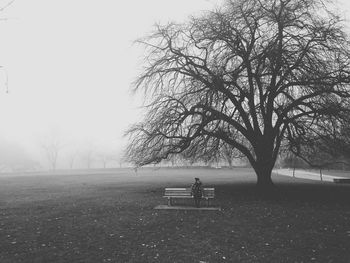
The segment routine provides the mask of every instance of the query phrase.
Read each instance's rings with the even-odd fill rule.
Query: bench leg
[[[169,206],[173,205],[171,203],[171,198],[168,198],[168,206]]]

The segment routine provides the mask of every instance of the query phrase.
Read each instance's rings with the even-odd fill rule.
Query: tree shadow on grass
[[[350,204],[350,185],[341,185],[330,183],[320,183],[314,184],[310,183],[306,184],[300,183],[296,183],[292,184],[284,184],[278,185],[278,189],[277,193],[279,198],[284,201],[310,202],[314,203],[327,204],[331,205],[334,204],[340,204],[344,205],[346,204]]]
[[[313,203],[333,205],[337,204],[340,205],[350,205],[350,185],[344,185],[329,183],[296,183],[298,182],[290,183],[276,183],[274,190],[268,193],[260,194],[255,183],[250,183],[233,183],[220,185],[220,184],[215,186],[216,197],[224,201],[226,199],[240,201],[256,201],[261,200],[281,203],[279,202],[296,203]]]

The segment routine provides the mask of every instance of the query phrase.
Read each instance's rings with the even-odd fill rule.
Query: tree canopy
[[[144,92],[147,98],[145,107],[146,113],[144,120],[132,126],[127,132],[130,136],[130,142],[126,153],[129,159],[139,166],[157,162],[179,153],[189,156],[209,156],[215,154],[222,144],[226,144],[242,153],[247,158],[257,174],[258,185],[264,188],[272,185],[271,173],[278,155],[282,148],[301,155],[305,140],[321,140],[334,123],[340,123],[349,112],[350,80],[350,58],[349,39],[345,32],[341,18],[327,9],[322,0],[230,0],[216,10],[204,13],[183,23],[172,23],[157,26],[154,32],[137,41],[145,46],[146,53],[143,70],[135,82],[135,89]]]

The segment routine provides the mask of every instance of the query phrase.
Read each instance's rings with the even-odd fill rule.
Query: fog
[[[27,1],[23,0],[7,1],[0,0],[0,7],[5,7],[0,13],[0,91],[0,171],[51,169],[119,166],[122,149],[127,141],[122,135],[128,127],[142,116],[141,99],[130,94],[130,87],[140,68],[140,61],[143,51],[139,46],[133,44],[134,40],[147,34],[156,22],[182,21],[190,14],[210,9],[219,1],[194,0],[190,1],[181,0],[177,1],[154,0],[146,1],[79,0],[71,1],[66,0],[54,1],[37,0]]]
[[[136,0],[132,1],[96,0],[34,0],[28,1],[24,0],[6,1],[0,0],[0,7],[6,7],[0,14],[0,118],[1,122],[0,137],[0,171],[106,167],[120,166],[120,156],[127,139],[122,135],[130,125],[142,117],[141,98],[130,93],[130,86],[141,68],[140,61],[144,50],[133,44],[134,40],[151,32],[153,24],[174,21],[184,21],[189,15],[214,8],[221,0],[176,0]],[[350,4],[344,0],[338,2],[343,14],[348,18]]]

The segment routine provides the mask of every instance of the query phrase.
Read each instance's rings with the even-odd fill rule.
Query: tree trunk
[[[265,195],[270,195],[275,193],[275,186],[271,178],[273,166],[269,165],[266,165],[266,163],[264,164],[256,164],[254,167],[257,177],[257,187],[258,193]]]
[[[276,161],[276,157],[274,155],[274,137],[266,131],[265,135],[262,138],[258,138],[257,145],[255,149],[256,157],[256,161],[252,163],[252,165],[256,173],[257,177],[257,188],[259,193],[263,194],[270,195],[275,193],[275,187],[271,179],[272,171]]]
[[[232,163],[232,159],[229,157],[226,158],[230,169],[232,169],[233,168]]]
[[[272,173],[271,169],[266,169],[262,168],[258,170],[260,171],[256,171],[257,175],[257,184],[258,188],[263,189],[271,189],[274,185],[271,178],[271,173]]]

